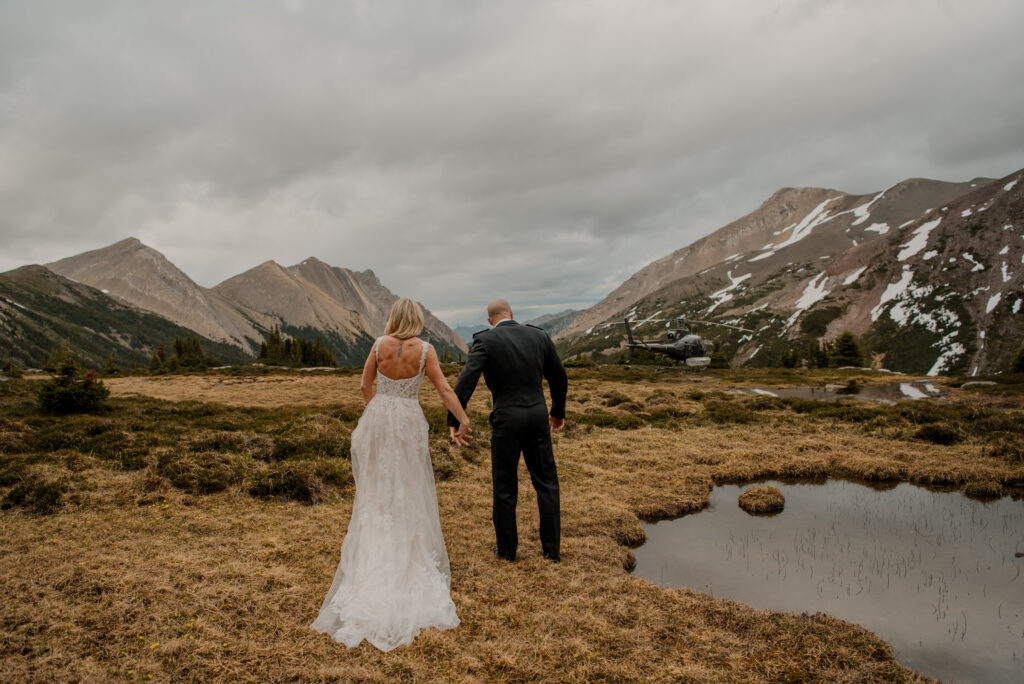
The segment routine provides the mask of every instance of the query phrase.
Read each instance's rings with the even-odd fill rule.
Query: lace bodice
[[[392,379],[380,372],[378,364],[377,377],[377,394],[415,400],[417,399],[425,368],[425,358],[429,343],[423,342],[417,375],[403,379]],[[379,348],[382,337],[375,341],[374,350],[375,356],[379,365]]]

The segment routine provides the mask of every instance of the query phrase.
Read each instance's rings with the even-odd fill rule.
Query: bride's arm
[[[457,435],[460,439],[468,439],[471,433],[469,418],[454,391],[443,374],[434,348],[430,346],[427,351],[426,360],[426,374],[435,387],[443,403],[459,422],[459,429]]]
[[[376,375],[377,368],[375,351],[374,347],[379,343],[375,342],[371,349],[364,366],[360,387],[365,400],[368,404],[374,395],[373,385]]]

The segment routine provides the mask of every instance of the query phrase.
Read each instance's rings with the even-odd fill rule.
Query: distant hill
[[[553,336],[570,324],[575,316],[581,311],[569,309],[558,313],[546,315],[523,322],[546,330],[549,335]],[[455,333],[468,345],[472,343],[472,337],[475,333],[489,328],[488,323],[484,322],[478,325],[464,326],[459,326],[454,329]]]
[[[134,363],[147,367],[152,349],[162,343],[169,354],[174,338],[196,334],[191,330],[175,324],[162,317],[117,300],[92,287],[69,280],[41,266],[33,265],[0,274],[0,363],[9,358],[24,366],[37,367],[45,363],[51,351],[70,339],[73,348],[88,366],[101,370],[112,353],[118,366],[128,368]],[[244,363],[253,359],[239,348],[200,336],[204,351],[226,363]]]
[[[137,307],[157,314],[204,337],[237,346],[247,352],[255,353],[265,331],[276,322],[272,317],[232,303],[213,291],[200,286],[157,251],[131,237],[106,247],[73,256],[45,265],[51,270],[70,279],[89,285]]]
[[[555,336],[562,331],[572,325],[577,316],[582,313],[582,310],[567,309],[557,313],[544,315],[526,322],[527,323],[541,328],[548,332],[550,336]]]
[[[475,333],[490,328],[485,322],[479,325],[467,326],[457,326],[454,330],[457,335],[463,340],[466,345],[472,344],[472,337]]]
[[[1024,280],[1024,204],[1020,171],[998,180],[980,178],[962,184],[912,178],[879,193],[858,196],[821,188],[783,188],[750,214],[640,270],[597,305],[580,314],[558,337],[559,346],[568,353],[583,351],[618,352],[625,338],[620,329],[602,325],[628,317],[636,321],[641,334],[653,338],[665,324],[640,322],[679,316],[730,323],[757,331],[748,335],[716,327],[696,328],[702,336],[718,339],[732,355],[733,365],[774,363],[783,350],[823,337],[828,339],[847,329],[857,335],[886,368],[929,374],[994,372],[1006,367],[1024,337],[1021,285]]]
[[[276,324],[287,334],[312,338],[320,334],[341,364],[361,365],[375,338],[383,333],[390,308],[398,297],[382,284],[372,271],[356,272],[329,265],[312,257],[288,268],[269,260],[212,288],[201,287],[163,255],[132,237],[104,248],[90,251],[47,264],[54,272],[102,291],[121,301],[156,314],[205,338],[237,347],[242,352],[255,353],[266,332]],[[446,350],[458,358],[464,355],[464,345],[451,329],[425,309],[425,334],[442,355]]]

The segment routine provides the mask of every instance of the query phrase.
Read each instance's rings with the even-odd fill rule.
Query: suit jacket
[[[564,419],[567,390],[567,376],[553,342],[544,330],[530,325],[521,325],[513,320],[474,334],[470,355],[458,379],[454,390],[464,408],[475,390],[481,373],[493,397],[493,408],[495,412],[507,407],[528,407],[546,403],[542,380],[547,378],[552,400],[550,416]],[[447,420],[449,426],[458,427],[458,422],[449,411]]]

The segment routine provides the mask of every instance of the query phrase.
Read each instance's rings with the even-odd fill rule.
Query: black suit
[[[491,452],[492,456],[493,516],[499,557],[514,560],[518,542],[516,515],[518,488],[517,476],[519,457],[522,452],[538,498],[542,549],[546,557],[558,560],[560,553],[560,518],[558,477],[552,449],[547,407],[542,382],[547,378],[552,398],[550,417],[564,418],[568,379],[553,343],[544,330],[510,320],[474,335],[472,350],[454,389],[464,408],[475,390],[481,372],[493,396]],[[458,426],[457,419],[449,412],[448,425]]]

